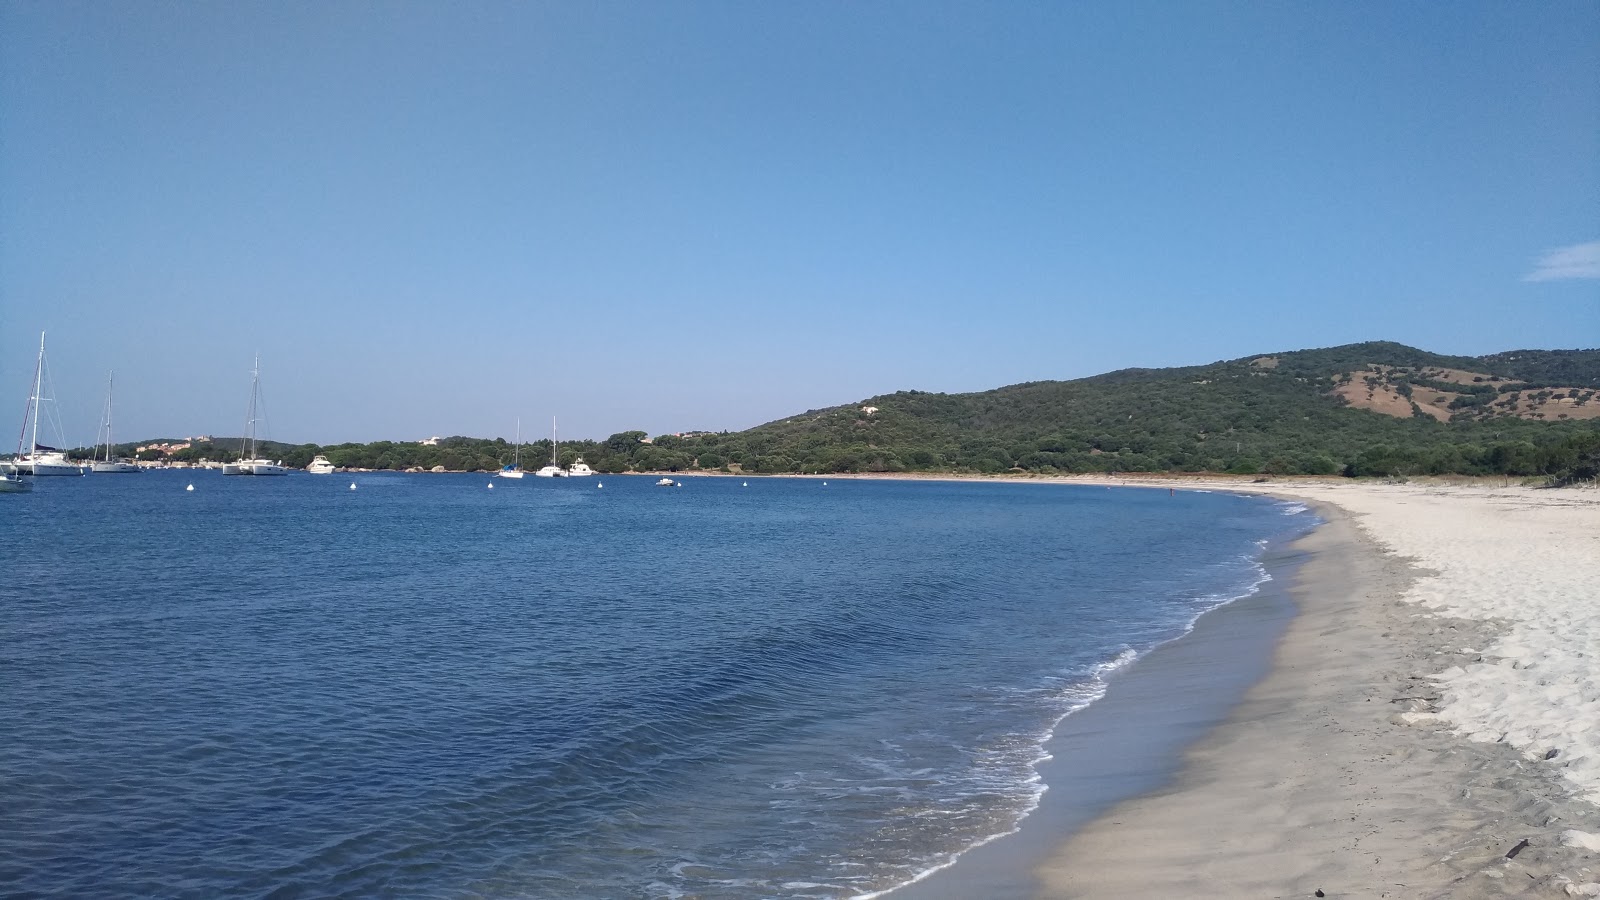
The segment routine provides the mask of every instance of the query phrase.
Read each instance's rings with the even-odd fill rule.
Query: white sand
[[[1145,897],[1174,892],[1203,897],[1291,897],[1326,888],[1327,897],[1600,896],[1600,690],[1600,491],[1503,487],[1294,482],[1197,484],[1313,500],[1336,521],[1310,540],[1314,554],[1296,589],[1303,611],[1280,648],[1274,670],[1227,722],[1188,755],[1173,787],[1121,805],[1065,844],[1040,872],[1045,897]]]
[[[1600,493],[1593,491],[1390,486],[1354,490],[1341,486],[1326,488],[1294,487],[1283,492],[1333,502],[1352,512],[1373,541],[1425,570],[1402,598],[1453,618],[1502,621],[1506,629],[1487,647],[1458,649],[1462,652],[1479,651],[1482,659],[1435,674],[1443,698],[1431,710],[1406,714],[1414,724],[1442,723],[1473,741],[1506,742],[1541,763],[1553,751],[1550,763],[1588,802],[1600,804]]]

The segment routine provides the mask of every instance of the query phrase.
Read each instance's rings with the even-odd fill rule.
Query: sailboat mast
[[[552,416],[552,467],[557,466],[557,438],[556,417]]]
[[[106,424],[105,461],[109,463],[112,443],[112,403],[114,380],[114,373],[108,373],[108,390],[105,420]]]
[[[516,420],[516,445],[514,449],[514,468],[520,468],[520,416]]]
[[[45,349],[45,332],[41,332],[40,350],[36,367],[35,386],[32,399],[32,430],[30,442],[30,459],[34,459],[37,455],[37,436],[39,409],[41,404],[42,382],[42,371]]]
[[[241,461],[255,458],[254,437],[259,370],[259,354],[255,355],[252,376],[252,387],[247,412],[245,435],[241,442]]]

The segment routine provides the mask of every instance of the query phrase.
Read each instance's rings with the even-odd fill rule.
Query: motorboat
[[[569,477],[578,477],[591,476],[597,473],[579,457],[566,472]]]
[[[334,473],[336,467],[323,455],[316,455],[306,469],[310,474],[330,474]]]
[[[655,486],[662,486],[666,487],[675,486],[675,482],[670,478],[664,477],[655,482]]]

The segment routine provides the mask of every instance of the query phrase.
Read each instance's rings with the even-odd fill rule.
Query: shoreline
[[[890,895],[917,900],[947,897],[1150,897],[1169,891],[1208,897],[1398,897],[1600,896],[1600,807],[1581,799],[1584,777],[1598,761],[1581,736],[1600,707],[1582,668],[1560,676],[1576,683],[1578,725],[1548,728],[1569,758],[1563,767],[1541,757],[1542,749],[1473,732],[1475,682],[1534,664],[1517,654],[1515,605],[1503,616],[1492,603],[1459,610],[1437,593],[1513,595],[1547,551],[1559,554],[1550,564],[1579,568],[1554,603],[1582,604],[1600,589],[1600,564],[1571,554],[1599,545],[1600,497],[1587,490],[1548,492],[1480,482],[1398,486],[1304,479],[1241,483],[1226,479],[1076,478],[1060,483],[1258,493],[1312,504],[1325,524],[1296,542],[1308,555],[1289,588],[1298,610],[1274,648],[1270,670],[1217,725],[1183,751],[1174,777],[1114,806],[1085,825],[1036,810],[1015,833],[970,851],[955,864]],[[1417,537],[1449,515],[1455,539],[1503,526],[1507,512],[1529,520],[1506,535],[1513,546],[1481,571]],[[1589,646],[1592,672],[1600,641],[1593,617],[1576,620],[1577,657]],[[1048,803],[1062,775],[1045,771]],[[1525,703],[1512,714],[1550,717]],[[1124,688],[1118,676],[1100,704]],[[1514,546],[1517,538],[1547,543]]]
[[[1201,614],[1187,632],[1151,649],[1109,678],[1103,696],[1060,720],[1043,749],[1047,756],[1037,767],[1038,776],[1049,788],[1015,831],[966,850],[955,860],[911,883],[880,894],[893,900],[957,900],[1032,896],[1037,885],[1033,870],[1049,861],[1062,835],[1081,830],[1117,804],[1163,787],[1176,776],[1185,751],[1221,723],[1270,668],[1274,648],[1297,612],[1287,586],[1308,555],[1300,545],[1313,531],[1267,546],[1260,563],[1268,578],[1247,593]]]

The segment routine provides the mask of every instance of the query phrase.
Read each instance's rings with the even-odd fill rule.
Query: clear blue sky
[[[456,434],[541,436],[559,415],[564,436],[736,428],[897,389],[957,391],[1384,338],[1452,354],[1600,345],[1600,3],[670,2],[10,3],[0,6],[0,387],[20,417],[42,329],[69,442],[92,440],[108,369],[118,372],[117,431],[124,439],[242,430],[252,355],[259,350],[273,439],[325,442]]]

